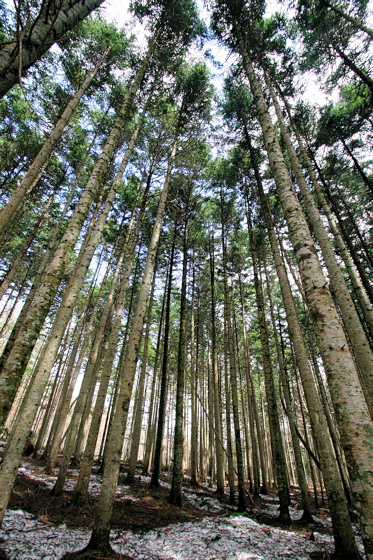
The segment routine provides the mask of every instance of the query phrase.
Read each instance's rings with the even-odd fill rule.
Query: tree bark
[[[266,82],[273,100],[281,132],[294,173],[304,201],[312,228],[318,240],[330,278],[332,288],[338,303],[350,342],[354,353],[355,359],[360,369],[369,397],[369,403],[373,410],[373,354],[357,313],[354,304],[338,262],[332,245],[324,226],[319,212],[304,176],[289,134],[273,86],[266,74]]]
[[[373,535],[373,476],[370,468],[373,463],[372,425],[369,413],[352,357],[330,293],[327,286],[305,218],[293,188],[259,82],[257,78],[238,24],[234,22],[245,68],[254,98],[272,171],[289,230],[290,237],[298,263],[304,291],[313,321],[329,382],[340,429],[342,443],[346,456],[353,485],[356,505],[361,515],[361,526],[366,546],[367,553],[371,554]],[[354,540],[341,549],[341,556],[358,557]]]
[[[118,398],[112,419],[111,430],[108,436],[108,444],[106,454],[104,477],[98,504],[98,508],[90,541],[87,549],[96,550],[109,550],[110,521],[119,470],[122,445],[130,398],[136,366],[138,349],[141,338],[144,314],[152,277],[163,218],[168,192],[172,169],[176,153],[178,134],[177,129],[168,162],[168,166],[164,184],[158,206],[157,214],[150,243],[146,262],[134,316],[126,354],[123,365],[123,375],[121,380]]]
[[[187,335],[186,330],[187,308],[187,300],[186,296],[187,286],[188,258],[188,235],[189,231],[188,220],[186,217],[183,227],[183,264],[182,273],[179,330],[178,355],[177,362],[177,379],[176,392],[175,415],[174,441],[173,464],[173,471],[170,494],[168,498],[168,503],[181,507],[182,505],[183,457],[184,432],[183,427],[184,396],[186,360],[186,349]]]
[[[104,0],[53,0],[52,2],[42,3],[42,8],[35,20],[18,35],[13,42],[5,45],[0,51],[0,97],[4,96],[19,80],[21,75],[30,67],[58,40],[101,5]]]
[[[168,361],[169,353],[170,315],[171,307],[171,295],[173,276],[174,257],[176,237],[176,223],[175,225],[169,259],[168,280],[166,283],[165,300],[165,319],[164,332],[163,351],[161,371],[160,389],[160,393],[158,411],[158,417],[156,437],[151,481],[150,488],[159,488],[159,478],[161,466],[161,459],[164,430],[165,417],[167,400]]]
[[[40,177],[48,162],[63,133],[82,97],[92,80],[95,76],[108,51],[107,50],[96,65],[92,72],[86,77],[83,83],[70,100],[54,127],[26,174],[6,205],[0,211],[0,236],[4,234],[15,214],[27,195],[29,195],[35,185]]]

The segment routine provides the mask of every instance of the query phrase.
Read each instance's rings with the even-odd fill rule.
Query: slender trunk
[[[323,0],[323,3],[338,15],[353,25],[355,29],[363,31],[373,40],[373,29],[367,27],[364,23],[352,16],[347,13],[327,0]]]
[[[188,219],[185,219],[183,237],[183,261],[181,291],[179,335],[177,369],[176,401],[175,406],[174,450],[173,455],[173,473],[170,494],[168,498],[168,503],[181,507],[182,503],[183,461],[183,447],[184,439],[183,420],[185,380],[187,335],[186,330],[187,308],[187,300],[186,296],[187,286],[188,256],[188,234],[189,232]]]
[[[144,397],[146,370],[148,355],[150,334],[151,318],[153,307],[153,303],[156,274],[156,270],[154,273],[153,283],[148,304],[148,311],[146,323],[146,329],[143,348],[143,354],[136,400],[136,405],[134,409],[134,424],[131,436],[131,447],[129,461],[129,467],[128,471],[127,482],[131,484],[134,480],[140,442],[142,423],[142,412]]]
[[[42,3],[42,7],[36,19],[17,36],[14,41],[7,44],[0,50],[0,97],[4,96],[19,80],[22,74],[31,66],[52,46],[54,42],[61,38],[79,22],[86,18],[90,13],[101,5],[103,0],[86,0],[82,2],[78,0],[56,0],[52,2]]]
[[[96,65],[93,70],[86,78],[83,83],[70,100],[58,121],[55,125],[51,133],[43,145],[28,171],[6,205],[0,211],[0,237],[6,231],[17,210],[26,197],[30,193],[40,177],[47,164],[65,129],[69,122],[72,115],[79,103],[81,98],[85,92],[98,70],[107,54],[107,50]]]
[[[280,519],[285,523],[290,523],[291,521],[288,507],[290,504],[285,458],[280,428],[273,373],[269,343],[268,327],[265,312],[262,284],[260,277],[258,258],[251,223],[249,212],[247,207],[247,217],[254,276],[255,289],[260,331],[261,350],[266,394],[268,415],[270,430],[271,447],[278,489],[280,504]]]
[[[225,263],[224,282],[224,304],[226,316],[228,336],[229,375],[229,379],[231,386],[233,421],[234,427],[237,467],[238,489],[238,511],[245,511],[246,507],[246,501],[244,481],[243,452],[242,453],[241,430],[239,416],[237,374],[236,345],[235,346],[233,319],[231,309],[233,305],[231,300],[232,295],[228,293],[228,283],[226,275],[226,265]],[[223,227],[222,239],[224,239],[224,229]],[[223,256],[225,252],[223,240]],[[226,263],[226,254],[223,259]]]
[[[340,140],[345,150],[354,163],[357,170],[361,177],[361,178],[366,186],[369,190],[372,195],[373,193],[373,184],[371,180],[369,179],[364,170],[359,163],[357,159],[348,145],[344,140]]]
[[[162,351],[162,338],[166,305],[166,296],[164,295],[162,302],[162,307],[158,330],[157,342],[152,385],[150,401],[146,443],[143,464],[143,474],[149,474],[149,468],[155,453],[154,451],[156,436],[156,415],[155,411],[157,408],[156,404],[158,401],[158,408],[160,401],[160,388],[157,389],[158,371],[158,366]],[[167,278],[166,280],[166,286],[167,284]]]
[[[146,304],[150,287],[165,208],[172,169],[176,153],[178,134],[178,126],[177,128],[169,159],[164,185],[159,202],[156,219],[150,243],[141,285],[123,366],[123,375],[121,380],[118,398],[112,421],[112,426],[108,438],[105,466],[105,474],[99,499],[97,513],[95,520],[92,534],[88,549],[99,550],[105,550],[109,549],[110,520],[111,516],[120,463],[120,458],[128,409],[136,366],[137,355],[141,337]]]
[[[169,352],[170,319],[171,301],[171,292],[173,279],[172,277],[174,262],[174,258],[176,235],[176,226],[175,224],[169,259],[168,281],[166,282],[165,301],[165,320],[164,331],[163,352],[161,372],[159,405],[157,429],[154,455],[151,481],[150,488],[159,488],[159,478],[161,466],[161,460],[165,418],[167,399],[168,362]]]
[[[267,200],[262,185],[255,151],[249,142],[249,148],[261,202],[261,206],[269,235],[270,242],[280,286],[291,340],[294,346],[296,359],[304,390],[318,452],[320,457],[330,508],[336,552],[343,554],[348,554],[354,539],[349,513],[344,493],[342,481],[335,470],[335,459],[327,425],[308,359],[308,355],[298,318],[296,309],[284,262],[281,256]],[[313,467],[311,463],[311,471],[314,479]],[[359,558],[355,549],[354,557]],[[317,492],[315,487],[315,499],[317,499]]]
[[[272,293],[267,270],[265,269],[266,280],[267,284],[267,296],[269,301],[271,318],[275,344],[279,367],[280,379],[283,389],[286,407],[286,413],[288,418],[297,472],[297,476],[302,498],[303,514],[302,518],[309,522],[312,522],[312,518],[307,488],[307,483],[303,465],[300,444],[296,432],[294,413],[283,356],[282,350],[280,344],[274,313],[272,297]]]
[[[355,359],[360,369],[366,388],[373,415],[373,354],[357,313],[354,304],[338,262],[331,242],[324,226],[319,212],[305,178],[290,137],[273,87],[267,75],[266,81],[273,100],[282,136],[284,140],[291,164],[305,204],[310,222],[320,245],[325,264],[328,270],[333,291],[338,303],[350,342],[354,353]]]
[[[225,393],[226,430],[228,473],[229,492],[230,502],[231,506],[235,504],[235,473],[233,459],[232,432],[231,421],[231,395],[229,377],[228,345],[228,335],[226,321],[225,317],[224,324],[224,371]]]
[[[222,434],[222,407],[220,395],[220,388],[218,362],[217,339],[215,289],[215,272],[214,249],[210,235],[210,274],[211,296],[211,330],[212,342],[211,346],[212,364],[212,374],[214,397],[214,414],[215,436],[216,460],[217,490],[217,495],[224,495],[224,488],[225,484],[224,475],[224,450],[222,444],[223,439]]]
[[[258,416],[255,397],[252,373],[250,361],[250,350],[245,318],[243,290],[241,276],[239,277],[240,287],[241,306],[242,312],[242,318],[245,359],[245,371],[247,392],[249,411],[249,423],[252,452],[254,483],[253,492],[255,496],[259,496],[260,490],[260,480],[259,463],[264,464],[263,460],[259,462],[258,449],[261,445],[256,436],[255,427],[255,416]],[[264,487],[263,493],[266,493],[266,485],[267,475],[266,472],[263,473]],[[263,451],[261,451],[259,456],[263,456]]]
[[[339,46],[335,41],[330,41],[331,46],[342,60],[344,64],[358,76],[362,81],[362,82],[366,84],[373,94],[373,81],[370,77],[364,70],[357,66],[354,62]]]
[[[197,349],[197,363],[196,365],[195,352],[195,314],[194,310],[195,300],[195,270],[193,265],[193,274],[192,293],[191,310],[190,333],[190,362],[191,394],[191,443],[190,460],[191,482],[191,487],[198,487],[198,481],[197,466],[198,464],[198,437],[197,414],[197,394],[198,372],[198,346]],[[198,296],[198,312],[197,321],[198,325],[197,330],[197,341],[198,339],[198,332],[200,317],[200,299]]]

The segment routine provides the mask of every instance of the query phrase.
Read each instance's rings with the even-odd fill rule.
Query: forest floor
[[[126,485],[125,474],[120,474],[111,526],[111,545],[118,554],[118,558],[138,560],[274,560],[280,559],[303,560],[327,560],[333,551],[333,542],[330,519],[326,507],[313,510],[313,524],[305,524],[301,519],[298,489],[292,489],[291,526],[282,526],[278,521],[278,499],[273,495],[260,495],[244,514],[240,514],[229,503],[228,497],[218,500],[213,488],[203,484],[197,489],[184,486],[184,507],[178,508],[167,503],[170,485],[166,473],[158,490],[148,489],[150,478],[138,474],[133,485]],[[11,560],[60,560],[68,553],[81,550],[88,542],[96,510],[102,477],[98,474],[92,475],[90,485],[90,503],[83,506],[76,506],[71,501],[72,492],[78,475],[78,470],[70,469],[62,497],[56,497],[49,495],[57,477],[45,475],[43,465],[34,459],[23,462],[19,470],[9,506],[0,531],[0,558]]]

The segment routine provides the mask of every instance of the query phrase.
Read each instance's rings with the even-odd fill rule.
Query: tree
[[[367,496],[373,489],[373,482],[367,480],[367,470],[373,459],[371,442],[365,439],[365,433],[371,433],[371,419],[352,357],[348,349],[348,344],[324,276],[305,217],[295,193],[267,106],[264,94],[253,63],[257,43],[251,43],[246,28],[253,15],[255,23],[259,21],[257,13],[251,13],[241,0],[216,3],[214,22],[220,37],[224,36],[227,26],[232,25],[233,32],[228,41],[233,42],[235,49],[239,50],[255,103],[271,169],[276,184],[302,280],[304,292],[311,315],[328,378],[335,406],[344,449],[354,490],[356,503],[361,516],[360,520],[366,549],[369,555],[372,549],[372,527],[371,506],[367,507]],[[356,545],[341,534],[338,553],[343,557],[358,557]],[[361,434],[362,440],[357,444],[357,434]],[[351,390],[357,399],[351,399]],[[251,44],[254,44],[254,53],[251,52]],[[363,495],[361,490],[367,484]]]
[[[19,3],[17,11],[17,24],[15,34],[0,51],[0,97],[4,96],[14,85],[20,81],[23,74],[31,66],[57,41],[63,38],[67,32],[101,5],[103,0],[76,0],[72,2],[68,0],[52,0],[52,2],[42,3],[40,9],[33,14],[28,10],[28,6],[25,2]]]

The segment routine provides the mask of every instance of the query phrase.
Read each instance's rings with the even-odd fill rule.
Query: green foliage
[[[11,26],[9,10],[8,10],[6,2],[2,0],[0,2],[0,43],[6,42],[11,35]]]
[[[315,142],[317,146],[322,144],[331,145],[340,139],[344,141],[360,131],[365,121],[371,115],[371,93],[366,85],[360,84],[356,86],[348,84],[341,87],[341,96],[339,102],[335,104],[331,103],[323,108],[321,113],[321,117],[318,124],[318,129]]]
[[[247,2],[244,0],[231,0],[227,2],[223,0],[218,0],[209,2],[212,9],[212,28],[217,37],[231,49],[235,51],[239,51],[238,42],[238,34],[241,33],[245,41],[245,46],[254,60],[262,60],[267,53],[281,53],[285,50],[286,44],[285,19],[280,13],[275,13],[270,18],[265,18],[266,3],[262,0],[254,0]]]
[[[141,20],[145,18],[152,18],[152,27],[160,27],[162,30],[162,39],[167,42],[176,40],[184,46],[190,45],[191,41],[205,32],[205,26],[199,17],[197,7],[194,0],[134,0],[130,6],[135,15]]]
[[[59,44],[62,51],[61,61],[67,77],[76,87],[80,85],[87,75],[102,56],[105,51],[109,49],[97,75],[89,87],[91,92],[115,84],[114,69],[121,71],[128,66],[131,54],[131,40],[126,34],[125,29],[118,29],[115,24],[107,22],[98,13],[87,18],[77,25],[70,37]]]
[[[213,90],[211,85],[209,72],[206,65],[202,63],[198,63],[192,66],[186,65],[181,67],[177,75],[175,93],[182,98],[181,102],[179,122],[182,130],[193,122],[202,120],[207,121],[209,118],[213,94]]]

